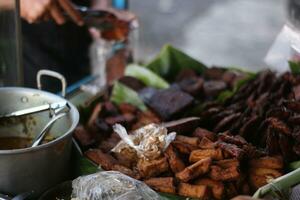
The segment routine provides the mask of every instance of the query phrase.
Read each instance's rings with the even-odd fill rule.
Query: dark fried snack
[[[206,158],[211,158],[213,160],[220,160],[224,159],[222,151],[220,148],[215,148],[217,149],[201,149],[192,151],[189,157],[189,162],[193,163],[203,159]]]
[[[238,180],[240,176],[240,172],[238,167],[234,166],[232,166],[228,168],[223,168],[219,166],[215,165],[212,165],[211,168],[209,175],[213,180],[220,181],[229,181]]]
[[[169,164],[170,167],[173,173],[176,173],[181,171],[185,168],[185,164],[184,163],[178,155],[176,151],[173,147],[172,145],[169,145],[165,152],[165,155],[168,160]]]
[[[114,165],[118,164],[118,161],[110,155],[102,152],[101,150],[97,149],[93,149],[85,152],[85,156],[86,156],[91,160],[102,167],[101,168],[105,169],[103,170],[110,170],[112,169]]]
[[[233,136],[228,133],[222,133],[221,135],[220,133],[218,139],[221,141],[239,146],[240,147],[247,144],[247,141],[242,137],[238,135],[234,136]]]
[[[205,158],[185,168],[185,169],[180,172],[176,173],[176,178],[183,182],[187,182],[195,178],[208,172],[210,168],[211,162],[212,162],[211,158]]]
[[[222,199],[224,196],[224,184],[222,182],[213,180],[209,178],[199,178],[201,179],[197,179],[194,183],[194,184],[199,185],[205,185],[211,188],[212,194],[212,196],[216,199]]]
[[[117,165],[113,165],[111,169],[111,170],[118,171],[135,179],[139,180],[141,178],[138,172],[137,172],[133,170],[131,170],[131,169],[119,164],[115,164]]]
[[[178,194],[182,196],[194,198],[198,198],[202,200],[209,200],[211,195],[211,193],[208,186],[204,185],[193,185],[185,183],[180,183],[178,187]]]
[[[156,176],[160,174],[169,170],[169,166],[166,158],[164,157],[158,159],[149,161],[144,159],[140,159],[137,164],[137,167],[140,174],[143,178],[148,178]]]
[[[269,126],[274,130],[278,131],[280,133],[291,136],[292,134],[291,130],[290,129],[287,125],[287,124],[280,120],[276,118],[271,117],[267,119],[267,122],[269,122]]]
[[[159,192],[174,194],[176,194],[176,192],[175,181],[173,177],[159,177],[157,178],[151,178],[144,181],[145,183],[153,189]]]
[[[226,152],[232,156],[240,160],[241,159],[242,159],[245,154],[244,150],[233,144],[230,144],[223,142],[218,141],[217,144],[217,146],[221,148],[224,152]]]
[[[74,139],[75,137],[76,141],[78,141],[81,146],[86,147],[91,145],[95,143],[95,139],[92,136],[83,126],[79,126],[75,129],[74,134]]]
[[[197,137],[201,140],[206,137],[207,138],[212,141],[215,141],[216,137],[216,134],[212,132],[202,128],[197,128],[193,133],[192,135],[195,137]]]
[[[237,112],[239,113],[235,113],[228,116],[224,118],[218,123],[214,129],[215,134],[216,133],[220,133],[219,132],[228,130],[228,127],[230,127],[230,125],[238,119],[241,115],[241,113]]]

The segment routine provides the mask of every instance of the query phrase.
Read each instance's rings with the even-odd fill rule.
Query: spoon
[[[39,145],[43,140],[47,134],[49,130],[55,122],[59,119],[63,117],[68,113],[65,112],[63,113],[61,113],[53,117],[46,125],[40,133],[34,140],[31,146],[31,147],[35,147]]]

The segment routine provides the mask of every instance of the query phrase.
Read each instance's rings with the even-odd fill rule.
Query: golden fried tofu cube
[[[181,141],[176,140],[171,143],[180,153],[185,154],[189,154],[194,150],[198,149],[198,147],[187,143],[185,143]]]
[[[160,177],[156,178],[151,178],[147,180],[144,181],[148,186],[155,190],[159,192],[167,193],[176,194],[176,192],[175,181],[173,177]]]
[[[240,165],[240,163],[238,159],[234,158],[232,159],[227,159],[216,161],[213,163],[223,168],[228,168],[234,166],[239,167]]]
[[[205,158],[210,158],[214,160],[222,160],[223,158],[222,150],[219,148],[215,149],[200,149],[192,151],[189,158],[189,162],[193,163]]]
[[[199,142],[199,139],[196,137],[190,137],[181,135],[177,135],[175,140],[191,145],[196,146],[198,146]]]
[[[212,141],[206,137],[203,137],[200,142],[198,146],[202,149],[211,149],[215,148],[216,144]]]
[[[185,168],[183,171],[176,173],[176,178],[183,182],[187,182],[195,178],[208,172],[210,168],[211,162],[212,162],[211,158],[205,158]]]
[[[238,167],[234,166],[227,168],[223,168],[215,165],[214,164],[211,168],[209,176],[214,180],[221,181],[229,181],[238,180],[240,176],[240,173]]]
[[[178,187],[178,194],[182,196],[193,198],[197,198],[203,200],[209,200],[211,195],[210,189],[208,186],[202,185],[193,185],[185,183],[180,183]]]
[[[210,187],[212,192],[212,196],[216,199],[222,199],[224,195],[224,184],[222,182],[213,180],[209,178],[199,178],[201,179],[197,179],[194,183],[194,184],[199,185],[205,185]]]
[[[156,176],[160,174],[169,170],[169,166],[166,158],[164,157],[158,159],[149,161],[150,160],[141,159],[138,161],[137,166],[138,170],[140,174],[143,178],[148,178]]]
[[[250,166],[254,168],[261,168],[278,169],[282,169],[283,167],[283,161],[282,157],[278,156],[272,156],[274,157],[268,156],[264,157],[263,157],[256,159],[254,159],[250,161]]]
[[[254,168],[250,169],[250,174],[252,174],[260,176],[268,176],[274,178],[276,178],[282,176],[282,173],[275,169],[261,168]]]
[[[168,160],[170,168],[171,168],[172,172],[176,173],[181,171],[185,168],[185,164],[184,163],[179,156],[176,151],[173,147],[172,145],[169,145],[165,152],[165,155]]]
[[[267,184],[268,184],[268,180],[267,177],[263,176],[256,175],[254,174],[250,174],[249,177],[249,183],[251,187],[253,190],[254,191],[255,191],[261,187]]]

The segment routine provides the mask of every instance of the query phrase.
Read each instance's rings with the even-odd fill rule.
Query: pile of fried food
[[[249,194],[265,184],[269,181],[282,175],[283,165],[283,159],[279,156],[266,156],[264,152],[258,150],[239,136],[233,136],[225,133],[218,136],[204,129],[197,128],[192,137],[178,135],[175,140],[171,143],[161,156],[153,160],[138,159],[129,152],[114,153],[110,152],[105,153],[99,149],[91,149],[86,151],[85,155],[94,162],[98,164],[105,170],[114,170],[119,171],[138,180],[142,180],[152,188],[157,191],[165,193],[176,194],[187,197],[203,199],[227,199],[235,196],[239,194]]]
[[[89,159],[100,165],[105,170],[116,170],[135,178],[144,181],[156,191],[203,199],[227,199],[240,194],[250,194],[273,179],[283,175],[286,164],[300,159],[300,76],[288,72],[278,76],[270,71],[262,71],[242,85],[232,96],[221,102],[216,100],[221,93],[234,88],[234,84],[242,78],[245,74],[237,74],[217,68],[207,69],[203,75],[198,75],[190,70],[181,71],[170,88],[161,90],[147,87],[142,83],[132,77],[122,77],[120,81],[137,92],[148,108],[148,111],[142,111],[134,106],[124,103],[117,105],[109,100],[109,93],[104,103],[98,103],[87,124],[76,129],[75,137]],[[178,135],[159,159],[149,161],[136,159],[110,151],[120,142],[120,137],[112,130],[112,126],[117,123],[122,124],[127,130],[132,131],[151,123],[161,124],[179,119],[168,128],[169,132],[175,131]],[[191,109],[200,103],[202,108],[193,116],[200,117],[195,119],[185,118]]]

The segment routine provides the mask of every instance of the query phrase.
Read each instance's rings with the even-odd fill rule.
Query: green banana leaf
[[[169,81],[170,81],[174,80],[177,74],[183,69],[190,68],[194,70],[200,74],[207,68],[204,64],[191,57],[179,50],[175,48],[170,45],[165,45],[155,59],[153,60],[148,64],[145,66],[155,73],[159,75]]]
[[[292,61],[287,62],[289,63],[289,65],[290,69],[293,74],[300,74],[300,62]]]
[[[114,84],[110,100],[116,104],[127,103],[137,107],[138,108],[143,111],[146,111],[147,109],[147,108],[136,92],[130,88],[121,83],[117,81]]]
[[[144,67],[135,64],[131,64],[127,66],[125,70],[125,75],[127,76],[131,76],[136,78],[143,82],[145,85],[159,89],[165,89],[169,87],[169,83],[167,82],[162,78],[158,75],[154,73],[150,70]]]

